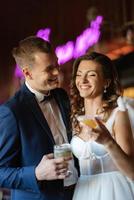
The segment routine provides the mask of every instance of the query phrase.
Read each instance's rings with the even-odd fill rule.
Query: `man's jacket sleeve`
[[[20,139],[18,122],[13,113],[8,107],[4,106],[0,106],[0,187],[2,187],[14,189],[19,189],[28,191],[39,192],[39,188],[35,175],[35,166],[21,166],[21,141]]]

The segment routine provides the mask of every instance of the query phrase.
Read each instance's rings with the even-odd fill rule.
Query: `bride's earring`
[[[106,85],[104,88],[104,93],[108,92],[107,91],[106,89],[107,89]]]

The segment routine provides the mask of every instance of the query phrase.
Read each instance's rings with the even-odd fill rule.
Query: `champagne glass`
[[[64,143],[60,145],[54,145],[54,158],[58,158],[62,157],[66,158],[67,157],[72,157],[71,145],[68,143]],[[67,176],[68,176],[73,173],[69,170],[67,172]]]

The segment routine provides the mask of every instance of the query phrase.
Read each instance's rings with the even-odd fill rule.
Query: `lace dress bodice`
[[[85,141],[78,136],[74,136],[71,142],[72,150],[75,156],[78,158],[80,167],[80,171],[81,175],[90,175],[113,171],[118,171],[111,158],[107,151],[105,150],[104,146],[94,141]],[[105,125],[111,134],[112,133],[112,129],[115,119],[116,114],[120,109],[121,108],[117,107],[112,112],[109,118],[105,124]]]

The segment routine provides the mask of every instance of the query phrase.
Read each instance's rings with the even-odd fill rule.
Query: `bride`
[[[134,143],[129,119],[127,111],[124,108],[121,96],[122,93],[119,81],[115,69],[111,60],[106,55],[94,52],[80,57],[74,62],[71,87],[71,104],[72,108],[71,119],[72,117],[74,135],[71,142],[72,150],[75,156],[78,158],[80,167],[80,176],[74,193],[73,200],[89,199],[90,200],[134,200]],[[89,115],[96,119],[97,127],[93,128],[77,120],[84,115]]]

